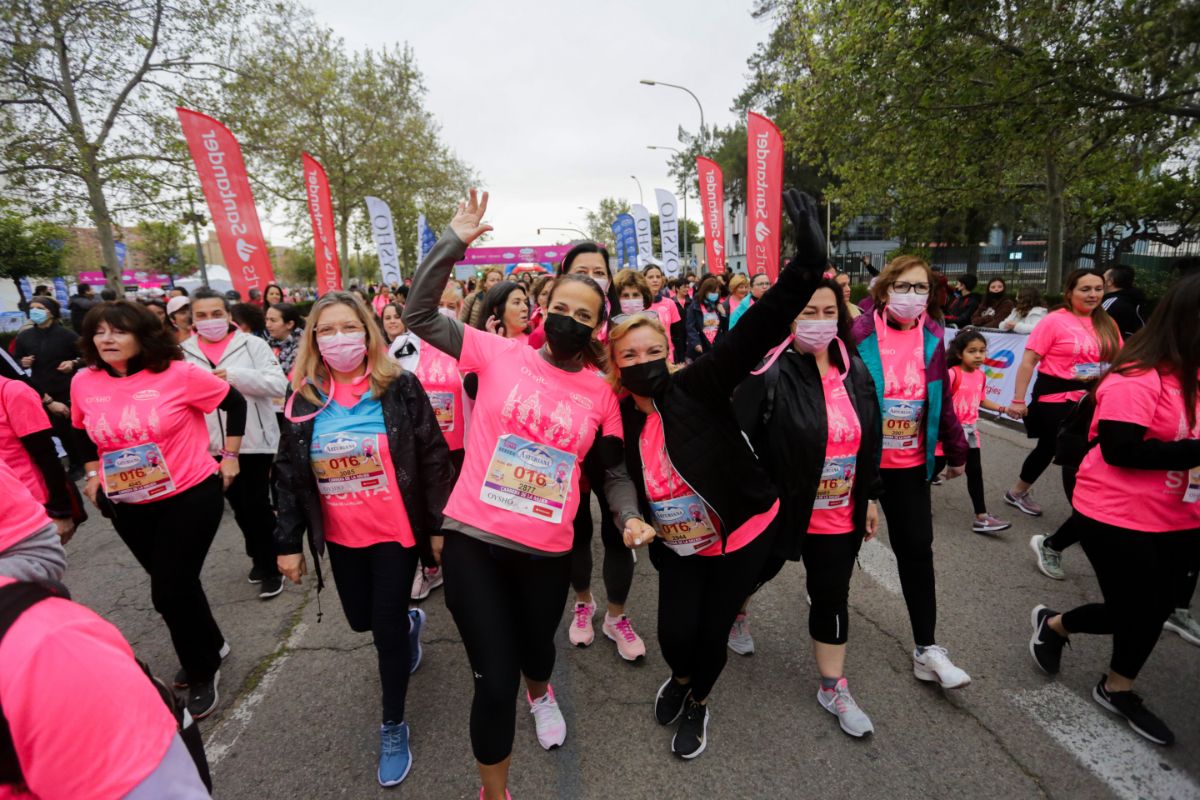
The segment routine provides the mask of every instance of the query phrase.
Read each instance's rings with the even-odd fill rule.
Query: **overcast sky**
[[[678,89],[638,84],[643,77],[687,86],[700,98],[707,124],[728,125],[735,118],[729,107],[746,82],[747,59],[769,31],[769,23],[750,18],[751,0],[610,0],[595,2],[513,0],[383,3],[378,0],[307,0],[322,23],[329,25],[354,49],[406,42],[412,47],[428,88],[427,107],[440,121],[444,141],[475,169],[491,196],[488,218],[495,229],[490,245],[549,244],[573,237],[572,233],[535,233],[543,226],[584,227],[584,212],[577,207],[595,208],[602,197],[614,196],[638,203],[637,174],[645,193],[645,204],[653,210],[653,189],[674,187],[665,167],[669,152],[646,150],[646,145],[677,145],[677,126],[696,132],[700,113],[692,98]],[[694,186],[688,205],[689,218],[700,220]]]

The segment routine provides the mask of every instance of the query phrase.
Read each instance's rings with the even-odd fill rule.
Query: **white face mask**
[[[602,277],[597,277],[593,279],[600,287],[603,292],[607,293],[609,286],[609,280],[607,276]]]
[[[446,307],[438,307],[438,313],[446,317],[453,318],[457,318],[458,312],[454,309]]]
[[[633,314],[641,312],[645,310],[644,300],[641,298],[624,298],[619,301],[621,309],[624,314]]]
[[[889,291],[887,307],[887,311],[895,320],[903,322],[911,322],[920,317],[925,311],[928,303],[929,295],[920,295],[912,292],[901,294]]]

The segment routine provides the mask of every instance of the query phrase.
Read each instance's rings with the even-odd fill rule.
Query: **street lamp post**
[[[636,175],[629,176],[634,180],[638,187],[639,195],[639,204],[644,205],[644,196],[641,183],[640,182]]]
[[[690,271],[690,266],[689,255],[691,250],[689,241],[690,239],[690,230],[687,223],[688,218],[687,205],[688,184],[685,180],[683,192],[683,210],[685,234],[683,238],[684,250],[683,255],[684,261]],[[682,151],[677,148],[669,146],[659,146],[647,145],[647,149],[656,150],[669,150],[681,155]]]
[[[555,231],[567,231],[579,233],[583,239],[589,239],[588,235],[583,231],[577,228],[571,227],[540,227],[536,230],[538,235],[542,235],[542,231],[548,230]]]
[[[194,206],[193,197],[189,188],[188,193],[189,212],[183,216],[183,222],[191,224],[194,236],[197,261],[203,286],[207,288],[209,284],[203,248],[200,237],[200,226],[206,224],[206,220],[204,216],[197,213]]]
[[[681,90],[689,94],[697,104],[700,114],[700,131],[702,142],[706,138],[705,133],[704,112],[701,104],[697,96],[690,90],[683,86],[664,82],[647,79],[641,79],[640,83],[646,85],[653,86],[657,85],[664,86]]]

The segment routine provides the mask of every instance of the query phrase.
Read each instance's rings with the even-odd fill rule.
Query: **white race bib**
[[[155,443],[147,443],[103,454],[101,461],[106,495],[111,502],[144,502],[173,493],[175,486],[159,446]]]
[[[564,508],[569,498],[576,461],[575,455],[544,444],[532,442],[514,434],[508,434],[500,437],[486,471],[480,494],[481,501],[492,506],[509,510],[532,518],[557,524],[562,521]]]
[[[649,502],[654,515],[658,534],[667,546],[680,556],[690,556],[708,547],[719,540],[719,535],[702,500],[696,494],[688,494],[673,499]]]

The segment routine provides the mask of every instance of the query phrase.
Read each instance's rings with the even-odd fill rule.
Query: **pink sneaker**
[[[527,693],[527,699],[530,705],[530,710],[534,717],[535,725],[538,741],[544,749],[551,750],[562,745],[565,740],[566,732],[566,724],[555,698],[553,688],[548,685],[546,694],[535,702]]]
[[[569,640],[571,644],[580,647],[586,647],[594,641],[594,631],[592,623],[596,610],[595,601],[587,603],[576,603],[574,609],[574,615],[569,628]]]
[[[606,637],[616,643],[618,652],[622,658],[628,661],[634,661],[645,656],[646,652],[644,642],[633,629],[630,621],[625,614],[612,619],[606,612],[602,630]]]

